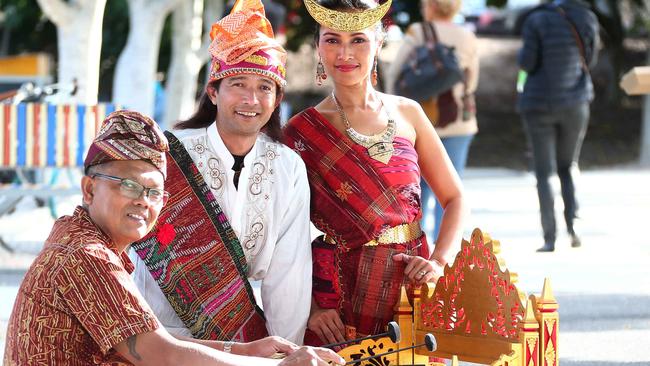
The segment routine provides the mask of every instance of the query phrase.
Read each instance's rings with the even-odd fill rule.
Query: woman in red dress
[[[311,190],[311,219],[315,226],[326,234],[313,241],[313,300],[305,343],[310,344],[333,343],[384,331],[386,324],[393,319],[393,308],[399,298],[401,285],[408,282],[418,285],[428,281],[435,281],[442,275],[453,244],[460,241],[463,217],[466,210],[460,181],[434,129],[418,103],[412,100],[378,92],[374,87],[377,76],[377,59],[384,36],[381,19],[390,6],[390,1],[380,5],[368,0],[305,0],[306,8],[319,24],[316,39],[319,61],[316,81],[331,79],[333,92],[313,108],[308,108],[291,119],[285,129],[285,143],[301,155],[307,167]],[[419,183],[421,174],[429,184],[445,210],[437,243],[430,249],[420,228],[421,208]]]

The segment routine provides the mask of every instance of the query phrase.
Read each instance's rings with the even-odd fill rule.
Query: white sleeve
[[[150,306],[156,316],[168,332],[174,335],[189,337],[193,337],[189,330],[175,312],[162,291],[151,275],[143,260],[137,255],[133,249],[129,249],[129,256],[135,267],[135,269],[132,275],[137,287],[146,301]]]
[[[280,205],[286,209],[278,223],[280,227],[277,240],[270,264],[261,286],[261,294],[267,327],[269,334],[281,336],[299,345],[303,343],[304,334],[310,310],[311,301],[312,263],[309,220],[310,196],[306,170],[303,162],[298,160],[294,169],[294,176],[293,189],[287,191],[287,201]]]

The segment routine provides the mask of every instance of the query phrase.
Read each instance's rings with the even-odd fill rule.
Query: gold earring
[[[371,74],[371,81],[373,86],[376,86],[378,81],[378,62],[377,55],[374,60],[373,70]]]
[[[327,79],[327,74],[325,73],[324,66],[322,63],[322,59],[319,59],[317,66],[316,73],[316,82],[318,86],[322,86],[323,81]]]

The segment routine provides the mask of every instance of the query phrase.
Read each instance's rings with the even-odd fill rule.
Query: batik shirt
[[[311,257],[309,215],[309,188],[304,163],[294,151],[262,134],[257,139],[252,149],[245,157],[239,180],[238,189],[234,186],[233,156],[226,148],[217,130],[216,123],[207,128],[182,130],[173,132],[188,152],[228,219],[242,246],[248,266],[248,276],[250,280],[261,281],[261,297],[268,334],[283,337],[295,343],[302,343],[310,308],[312,262]],[[140,258],[132,252],[131,256],[136,266],[134,275],[137,285],[161,322],[170,333],[189,337],[193,335],[176,313]]]
[[[134,268],[126,253],[119,253],[111,241],[91,220],[85,208],[77,207],[72,216],[65,216],[57,220],[42,250],[29,269],[20,287],[9,323],[4,360],[4,365],[85,365],[126,362],[112,348],[133,335],[155,331],[158,327],[157,319],[138,291],[130,275]]]

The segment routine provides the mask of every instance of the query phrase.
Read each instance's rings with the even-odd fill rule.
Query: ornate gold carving
[[[556,319],[547,319],[546,318],[545,323],[549,337],[553,338],[553,334],[555,329],[555,325]]]
[[[428,287],[422,286],[421,317],[418,328],[430,331],[444,331],[451,334],[480,336],[495,339],[517,340],[519,327],[524,319],[525,311],[517,289],[511,281],[509,271],[502,271],[494,251],[491,237],[475,228],[470,243],[464,240],[452,266],[445,267],[444,274],[437,283],[433,294],[428,295]]]
[[[555,313],[559,306],[555,298],[551,287],[551,283],[549,278],[545,278],[545,279],[541,295],[538,299],[538,308],[548,314]]]
[[[380,21],[390,8],[392,0],[388,0],[383,4],[373,9],[366,10],[361,12],[343,12],[326,8],[321,5],[315,0],[305,0],[304,2],[309,13],[319,24],[337,31],[348,32],[356,32],[368,28]]]
[[[549,343],[545,351],[544,357],[546,362],[545,366],[555,366],[556,354],[555,349],[551,341]]]
[[[536,308],[534,296],[531,295],[530,299],[526,300],[526,305],[525,316],[524,320],[522,324],[523,330],[528,332],[533,331],[537,333],[539,329],[539,323],[535,316],[535,310]]]
[[[529,352],[532,354],[534,353],[535,347],[537,344],[537,339],[535,338],[528,338],[527,340],[527,344]]]
[[[506,354],[502,354],[497,361],[493,362],[491,366],[506,366],[520,364],[516,361],[519,361],[520,357],[520,352],[514,351],[510,352],[512,353]]]
[[[347,361],[358,360],[367,357],[395,350],[398,348],[396,344],[391,341],[387,336],[376,340],[363,340],[360,344],[349,346],[339,351],[338,354]],[[396,354],[391,354],[361,363],[361,365],[369,365],[382,366],[395,365],[396,363]]]
[[[451,362],[451,366],[459,366],[459,362],[458,357],[457,355],[453,355],[452,358]]]
[[[403,331],[399,345],[393,345],[394,349],[405,345],[418,344],[424,333],[431,332],[437,337],[440,347],[433,354],[418,348],[414,352],[404,351],[397,353],[397,358],[391,355],[385,356],[379,361],[368,361],[357,364],[362,366],[393,365],[410,365],[413,359],[415,364],[426,364],[430,366],[441,366],[445,364],[427,361],[429,356],[452,358],[452,365],[458,365],[458,355],[464,360],[494,366],[558,366],[557,351],[559,317],[557,311],[543,312],[539,309],[558,309],[547,280],[541,300],[532,294],[523,307],[516,287],[512,282],[510,273],[496,251],[497,243],[486,234],[477,229],[473,232],[470,242],[464,241],[453,265],[445,268],[444,275],[436,285],[429,283],[413,290],[412,297],[408,298],[406,290],[402,286],[400,300],[394,308],[395,318]],[[366,358],[372,351],[376,354],[382,352],[377,344],[378,340],[351,346],[339,352],[344,357],[355,354],[358,360],[362,351]]]

